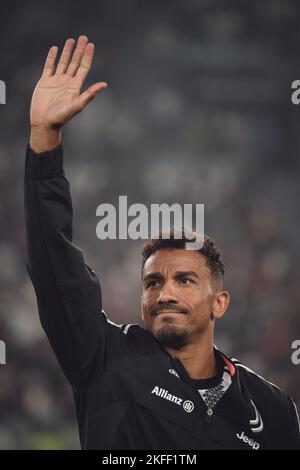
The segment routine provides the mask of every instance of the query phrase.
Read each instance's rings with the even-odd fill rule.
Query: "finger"
[[[52,46],[49,50],[45,63],[44,68],[42,73],[42,77],[48,77],[52,75],[54,71],[55,62],[58,50],[58,47],[56,46]]]
[[[65,72],[69,64],[70,59],[74,45],[76,41],[72,38],[70,38],[66,40],[64,48],[57,66],[56,70],[56,74],[61,74]]]
[[[80,64],[82,56],[84,52],[85,47],[89,39],[85,36],[80,36],[78,39],[76,48],[74,52],[70,63],[66,71],[67,74],[71,76],[75,75]]]
[[[92,64],[94,52],[94,44],[92,43],[88,43],[85,48],[84,53],[82,57],[80,65],[76,73],[76,78],[77,76],[80,80],[83,85],[83,83],[90,70]]]
[[[100,82],[92,85],[86,90],[78,97],[76,105],[76,108],[80,111],[93,99],[94,99],[100,90],[105,88],[108,86],[106,82]]]

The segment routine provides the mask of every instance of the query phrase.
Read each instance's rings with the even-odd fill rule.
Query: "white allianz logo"
[[[166,390],[157,386],[155,386],[153,390],[152,389],[151,394],[154,394],[161,398],[165,399],[183,407],[183,408],[187,413],[191,413],[194,409],[194,403],[189,400],[183,401],[183,399],[179,398],[174,395],[173,395]]]

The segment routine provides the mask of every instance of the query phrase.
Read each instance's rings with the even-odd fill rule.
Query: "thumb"
[[[81,111],[89,102],[95,98],[100,90],[107,87],[107,83],[105,82],[101,82],[92,85],[86,90],[82,93],[79,96],[76,103],[77,112]]]

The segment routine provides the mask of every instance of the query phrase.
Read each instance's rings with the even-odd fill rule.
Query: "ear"
[[[230,300],[230,296],[229,292],[225,291],[218,291],[216,294],[213,304],[213,309],[212,314],[213,318],[221,318],[225,313],[228,307]]]

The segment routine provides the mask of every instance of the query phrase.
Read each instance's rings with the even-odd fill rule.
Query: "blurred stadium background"
[[[7,104],[0,107],[0,231],[0,338],[7,344],[7,364],[0,366],[0,449],[46,449],[79,448],[72,395],[39,323],[34,292],[25,269],[26,255],[24,232],[22,183],[25,151],[29,133],[28,111],[33,88],[40,74],[49,45],[62,45],[67,37],[87,34],[96,45],[94,65],[87,82],[106,80],[109,85],[86,110],[68,125],[63,136],[66,172],[71,184],[75,217],[75,243],[83,249],[87,261],[96,271],[102,284],[104,308],[110,319],[118,323],[140,322],[140,241],[99,241],[96,236],[96,207],[103,202],[117,203],[119,195],[128,195],[128,202],[149,204],[157,202],[204,203],[206,232],[215,238],[222,249],[226,266],[226,287],[232,292],[232,301],[227,317],[217,323],[217,345],[287,391],[300,406],[300,367],[291,363],[291,341],[300,339],[299,200],[299,107],[291,105],[291,81],[300,78],[300,8],[298,0],[242,1],[213,0],[133,1],[104,0],[96,2],[20,1],[1,2],[1,40],[0,77],[7,84]]]

